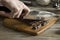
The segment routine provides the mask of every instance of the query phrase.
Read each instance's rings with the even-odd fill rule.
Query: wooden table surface
[[[56,24],[55,24],[50,28],[41,34],[37,36],[32,36],[28,34],[21,32],[16,31],[11,29],[9,29],[3,26],[1,17],[0,20],[0,40],[60,40],[60,18],[59,19]],[[60,14],[58,14],[59,16],[60,16]]]

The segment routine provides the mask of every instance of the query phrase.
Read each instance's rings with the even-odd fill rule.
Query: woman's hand
[[[29,13],[30,11],[30,9],[22,2],[18,0],[1,0],[2,5],[6,7],[10,10],[11,10],[11,13],[8,14],[4,13],[1,15],[5,14],[3,15],[7,15],[8,18],[10,15],[10,18],[17,18],[22,17]]]

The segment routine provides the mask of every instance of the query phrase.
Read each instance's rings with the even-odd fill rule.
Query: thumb
[[[11,18],[11,15],[8,13],[3,12],[5,11],[0,11],[0,15],[6,17]]]

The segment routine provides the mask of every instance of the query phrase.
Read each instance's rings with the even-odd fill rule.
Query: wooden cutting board
[[[10,28],[20,31],[31,34],[32,35],[37,35],[43,32],[47,29],[51,27],[52,27],[52,26],[57,20],[57,18],[53,17],[55,18],[50,18],[52,19],[48,20],[47,24],[46,24],[43,26],[42,26],[39,28],[35,30],[33,30],[31,25],[27,25],[25,22],[17,20],[18,19],[13,19],[5,18],[3,22],[4,26]]]

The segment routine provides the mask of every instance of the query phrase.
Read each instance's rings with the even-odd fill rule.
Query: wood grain
[[[34,30],[33,31],[32,26],[30,26],[23,22],[19,21],[15,19],[10,19],[6,18],[3,23],[4,25],[5,26],[9,28],[11,28],[16,30],[25,32],[33,35],[37,35],[43,32],[47,29],[51,27],[57,20],[57,18],[54,18],[50,19],[46,25],[39,28],[40,29]]]

